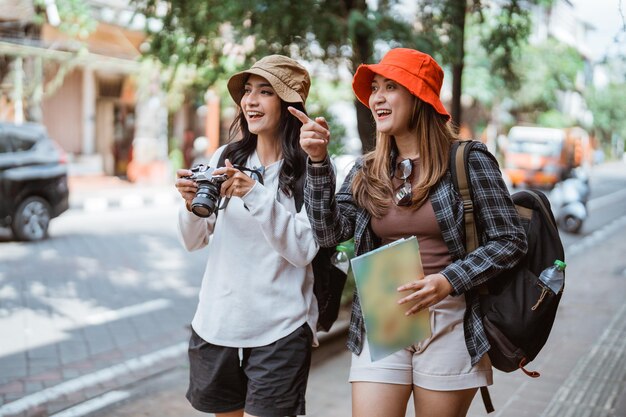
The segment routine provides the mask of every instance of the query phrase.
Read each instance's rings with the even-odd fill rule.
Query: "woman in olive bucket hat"
[[[289,416],[305,414],[305,393],[310,364],[312,346],[317,344],[315,332],[318,313],[313,291],[313,274],[310,264],[318,250],[305,210],[296,210],[294,196],[295,183],[305,172],[306,155],[299,145],[300,122],[289,114],[286,107],[293,106],[303,112],[310,85],[309,74],[303,66],[286,56],[270,55],[256,62],[250,69],[233,75],[228,82],[228,89],[239,111],[230,129],[232,142],[217,150],[210,161],[210,167],[225,166],[215,170],[211,175],[225,174],[228,178],[218,188],[225,207],[205,218],[192,213],[207,214],[193,204],[198,187],[195,182],[187,178],[193,172],[183,169],[178,171],[176,185],[185,202],[181,207],[178,222],[181,240],[186,249],[195,250],[208,246],[208,257],[196,312],[192,322],[192,334],[189,347],[190,379],[187,397],[195,409],[221,416]]]
[[[389,51],[378,64],[360,66],[353,77],[353,89],[358,99],[371,109],[377,128],[377,148],[358,160],[334,198],[324,198],[334,191],[335,176],[328,158],[327,147],[330,136],[328,129],[294,109],[290,110],[303,124],[300,143],[308,155],[305,201],[317,241],[323,247],[330,247],[353,237],[357,256],[401,238],[417,236],[424,273],[423,277],[416,272],[416,280],[397,288],[398,306],[410,320],[420,310],[429,309],[431,335],[378,360],[370,359],[379,346],[369,345],[358,295],[354,296],[348,346],[353,353],[350,375],[353,396],[352,407],[354,416],[404,416],[409,398],[413,393],[416,416],[456,417],[465,415],[478,388],[492,383],[492,371],[487,352],[489,345],[480,318],[477,287],[502,270],[513,266],[526,251],[526,239],[517,214],[495,160],[484,145],[474,147],[469,156],[469,175],[473,190],[474,211],[479,222],[482,245],[470,254],[465,254],[462,199],[454,190],[449,170],[449,149],[456,138],[448,123],[450,117],[440,99],[443,71],[430,55],[411,49],[397,48]]]

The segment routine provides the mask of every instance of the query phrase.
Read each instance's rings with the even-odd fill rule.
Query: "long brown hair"
[[[279,189],[287,195],[292,196],[298,179],[304,174],[306,159],[306,155],[299,144],[300,129],[303,124],[290,114],[287,108],[292,106],[306,114],[303,103],[288,103],[280,98],[281,106],[278,133],[281,146],[282,163],[279,175]],[[250,132],[242,109],[238,105],[238,113],[229,129],[230,145],[225,156],[234,164],[245,165],[246,161],[256,148],[257,144],[257,135]]]
[[[415,111],[409,123],[415,127],[416,135],[415,139],[418,143],[420,162],[419,176],[412,189],[412,202],[411,207],[418,208],[428,199],[430,188],[435,185],[447,171],[449,163],[449,154],[451,142],[458,138],[452,130],[445,117],[436,112],[432,106],[416,98]],[[376,148],[364,156],[362,169],[357,172],[352,183],[352,193],[358,205],[362,206],[374,217],[380,218],[385,214],[392,203],[393,188],[391,177],[394,168],[391,164],[396,162],[391,160],[392,155],[397,155],[395,140],[392,136],[377,131]]]

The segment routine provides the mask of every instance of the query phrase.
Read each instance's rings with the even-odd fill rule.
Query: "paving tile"
[[[25,387],[23,382],[19,381],[15,381],[8,384],[2,385],[0,387],[0,394],[6,395],[7,394],[23,394],[25,390]]]

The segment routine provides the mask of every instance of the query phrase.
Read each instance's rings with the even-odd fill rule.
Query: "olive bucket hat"
[[[228,81],[227,86],[230,94],[234,101],[239,105],[243,96],[245,83],[249,76],[253,74],[260,76],[267,80],[280,98],[284,101],[290,103],[300,103],[305,104],[309,92],[310,84],[310,78],[308,72],[304,67],[294,60],[288,57],[281,55],[269,55],[254,63],[250,69],[234,74]]]
[[[440,91],[443,83],[444,73],[440,66],[430,55],[416,50],[404,48],[394,48],[389,51],[378,64],[363,64],[358,67],[353,79],[353,89],[357,97],[365,106],[369,107],[369,100],[371,93],[371,83],[376,73],[396,82],[408,89],[410,93],[429,104],[440,114],[444,116],[449,120],[450,116],[440,99]]]

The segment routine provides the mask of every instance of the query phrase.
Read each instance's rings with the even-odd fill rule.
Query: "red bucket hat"
[[[369,107],[369,98],[371,94],[371,83],[376,73],[396,82],[408,89],[413,95],[428,103],[440,114],[444,116],[449,120],[450,116],[443,105],[439,96],[444,76],[443,71],[436,61],[429,55],[416,50],[404,48],[394,48],[389,51],[378,64],[363,64],[358,67],[353,79],[353,89],[357,97],[365,106]]]

